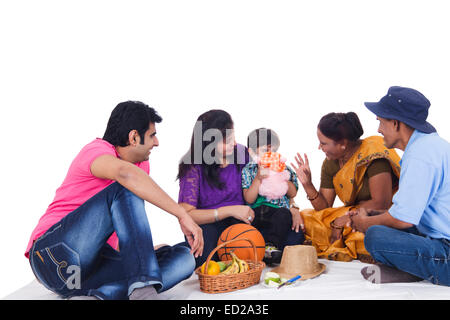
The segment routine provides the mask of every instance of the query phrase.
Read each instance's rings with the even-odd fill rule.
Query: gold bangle
[[[333,220],[330,224],[330,226],[331,228],[341,230],[345,228],[342,226],[340,227],[335,225],[335,221]]]
[[[307,194],[307,198],[309,201],[313,201],[315,200],[320,196],[318,195],[320,194],[318,190],[316,194],[314,197],[309,197]]]

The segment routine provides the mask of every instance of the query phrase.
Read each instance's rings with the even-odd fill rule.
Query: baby
[[[292,206],[297,207],[294,203],[290,204],[290,198],[294,198],[297,193],[298,185],[296,173],[288,166],[285,167],[289,176],[287,184],[287,192],[280,197],[275,199],[261,195],[259,192],[262,181],[268,177],[267,171],[260,164],[258,159],[262,159],[267,152],[275,152],[278,150],[280,143],[278,135],[271,129],[262,128],[254,130],[250,133],[247,139],[247,144],[251,160],[242,170],[242,188],[245,202],[255,211],[255,217],[251,224],[260,231],[266,242],[266,251],[264,260],[268,265],[276,263],[280,263],[286,237],[293,225],[293,214],[290,209]],[[287,183],[283,181],[280,183]]]

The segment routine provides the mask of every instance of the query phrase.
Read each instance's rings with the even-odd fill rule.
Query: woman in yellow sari
[[[321,184],[319,191],[313,185],[307,156],[304,153],[304,160],[298,152],[296,158],[297,166],[291,164],[295,170],[308,198],[314,209],[302,210],[301,215],[306,229],[305,236],[317,250],[319,257],[333,260],[346,261],[357,259],[364,261],[371,261],[370,255],[364,247],[364,234],[353,230],[345,225],[350,221],[346,213],[354,208],[363,207],[367,209],[378,210],[388,209],[392,202],[392,197],[398,186],[398,180],[400,172],[399,157],[395,150],[385,148],[382,136],[373,136],[360,140],[363,130],[357,115],[353,112],[347,113],[329,113],[321,119],[318,126],[317,135],[320,143],[319,148],[327,155],[322,165]],[[332,208],[336,194],[345,206]]]

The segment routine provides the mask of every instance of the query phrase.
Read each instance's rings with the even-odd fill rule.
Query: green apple
[[[264,279],[265,283],[269,285],[269,282],[273,282],[279,285],[281,281],[280,277],[277,273],[271,272],[267,272],[264,277]]]
[[[218,263],[220,268],[220,272],[224,271],[224,270],[230,265],[222,261],[218,261],[220,262],[216,262]]]
[[[275,281],[270,280],[267,282],[265,283],[270,287],[277,287],[281,284],[279,282],[275,282]]]

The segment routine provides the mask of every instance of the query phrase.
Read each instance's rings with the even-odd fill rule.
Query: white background
[[[291,160],[297,151],[309,153],[315,185],[319,185],[320,166],[324,156],[317,148],[316,125],[321,116],[329,112],[357,111],[365,130],[364,137],[377,133],[378,121],[363,105],[363,101],[378,101],[391,85],[414,87],[431,100],[429,120],[446,140],[450,139],[450,130],[448,125],[450,57],[449,37],[450,23],[446,1],[359,1],[244,1],[129,1],[15,1],[0,3],[0,180],[0,298],[29,283],[33,278],[28,262],[23,255],[31,232],[51,201],[73,158],[84,145],[103,134],[111,111],[117,103],[126,100],[140,100],[154,107],[165,119],[157,127],[160,146],[153,151],[150,159],[152,176],[176,201],[178,196],[177,163],[187,150],[195,120],[201,113],[213,108],[223,108],[234,118],[237,141],[245,144],[247,134],[253,129],[264,126],[274,129],[281,137],[281,152]],[[175,244],[183,239],[176,219],[148,204],[147,209],[155,243]],[[302,208],[310,207],[301,190],[296,199]]]

